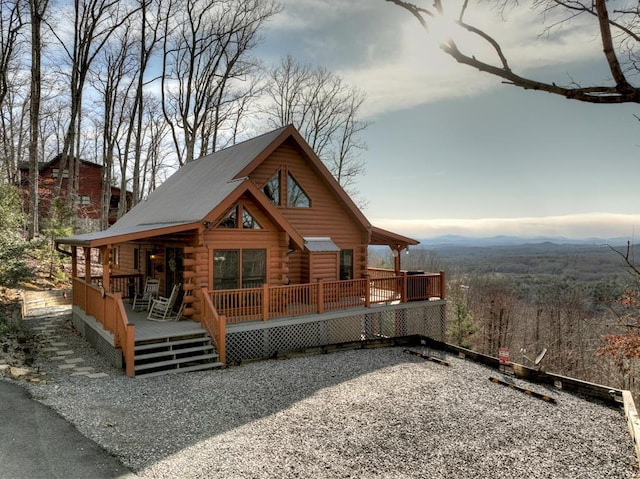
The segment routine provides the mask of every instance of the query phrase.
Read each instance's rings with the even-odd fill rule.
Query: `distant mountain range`
[[[458,235],[444,235],[435,237],[419,239],[421,247],[435,248],[442,246],[473,246],[477,247],[508,246],[545,243],[583,245],[592,245],[596,246],[605,245],[618,246],[625,245],[632,239],[627,237],[605,238],[585,238],[577,239],[575,238],[539,236],[535,237],[523,237],[502,235],[489,237],[473,237]]]

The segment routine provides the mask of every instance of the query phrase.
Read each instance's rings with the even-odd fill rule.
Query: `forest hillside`
[[[540,351],[547,350],[539,366],[548,371],[618,388],[631,389],[637,396],[639,387],[635,380],[640,371],[637,345],[620,342],[620,338],[631,332],[637,337],[639,311],[637,297],[639,275],[634,269],[635,258],[640,258],[640,248],[622,243],[557,243],[550,241],[473,245],[468,242],[436,243],[423,242],[401,257],[402,270],[445,271],[447,280],[447,315],[449,342],[494,356],[501,347],[509,348],[512,361],[532,366]],[[392,256],[382,248],[370,250],[370,265],[390,267]]]

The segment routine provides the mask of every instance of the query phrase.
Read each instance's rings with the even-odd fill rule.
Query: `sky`
[[[497,235],[626,238],[633,240],[637,230],[640,235],[640,186],[640,134],[640,105],[595,105],[582,103],[545,93],[521,90],[455,62],[436,47],[437,32],[428,35],[408,12],[384,0],[281,0],[284,10],[268,24],[259,53],[264,62],[275,64],[289,53],[299,62],[327,68],[367,94],[362,118],[372,123],[361,137],[369,145],[364,155],[368,167],[356,186],[368,203],[363,211],[372,224],[418,239],[448,234],[483,236]],[[483,26],[501,42],[515,72],[560,84],[601,82],[609,77],[601,56],[602,50],[590,19],[577,19],[543,36],[543,17],[526,5],[499,18],[494,11],[472,11],[468,20]],[[478,58],[492,58],[472,39],[455,35],[460,46],[473,48]],[[446,22],[441,30],[449,32]]]

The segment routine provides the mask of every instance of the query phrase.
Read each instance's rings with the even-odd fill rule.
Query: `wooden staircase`
[[[224,366],[218,359],[218,355],[209,335],[205,332],[189,332],[185,334],[175,333],[167,337],[137,341],[135,345],[135,376],[148,377],[183,372],[215,369]]]

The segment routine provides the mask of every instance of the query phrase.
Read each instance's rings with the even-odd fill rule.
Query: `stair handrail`
[[[226,317],[223,315],[219,315],[213,303],[210,295],[206,288],[202,287],[200,291],[202,302],[201,324],[209,333],[212,338],[217,350],[219,357],[219,361],[224,364],[226,363]]]
[[[128,322],[128,317],[122,299],[122,293],[107,293],[107,298],[112,296],[115,301],[116,311],[115,326],[116,332],[115,336],[117,341],[122,349],[125,362],[125,373],[127,377],[135,377],[135,325]]]

